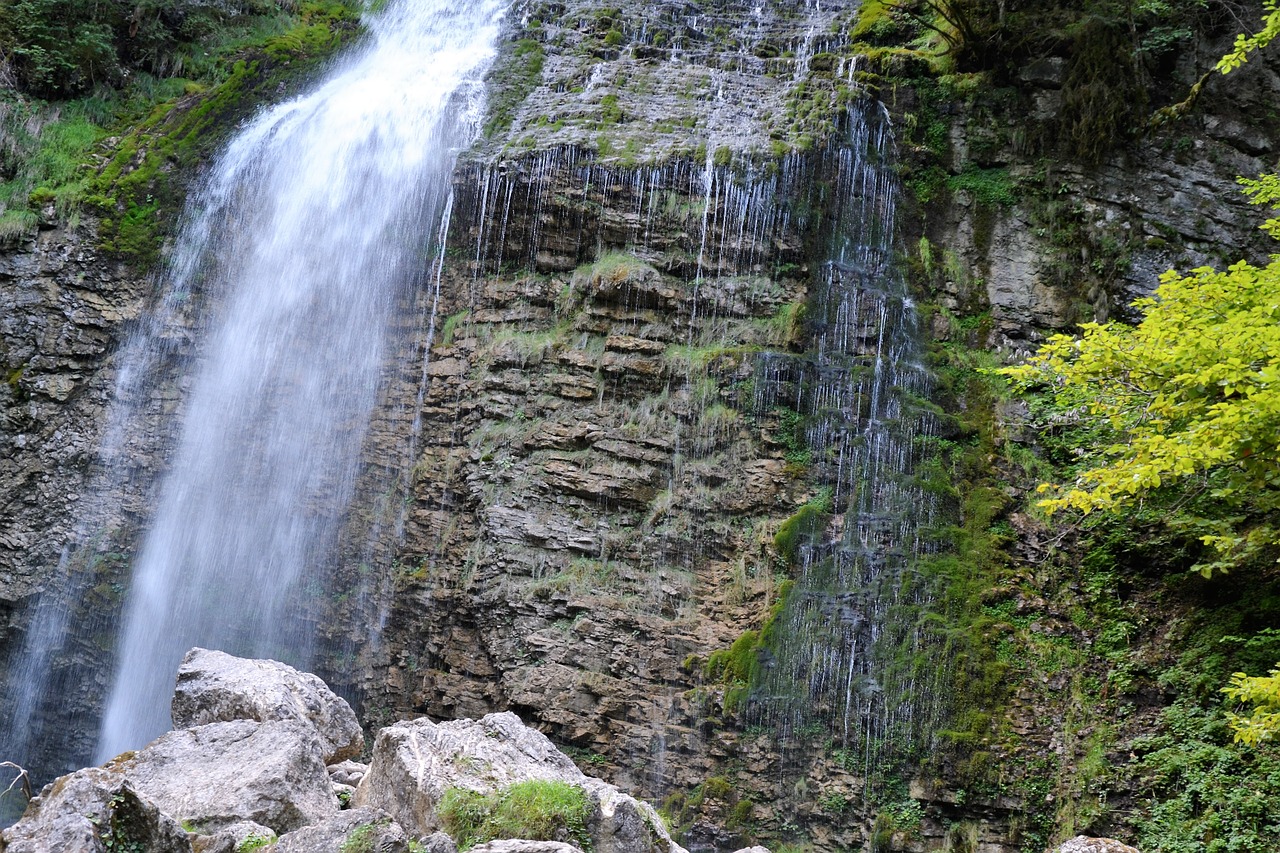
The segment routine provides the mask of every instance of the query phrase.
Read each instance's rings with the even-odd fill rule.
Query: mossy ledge
[[[302,3],[295,26],[243,51],[230,61],[229,72],[220,83],[205,89],[191,83],[188,94],[156,105],[145,119],[121,137],[112,138],[102,169],[91,181],[84,205],[99,216],[99,236],[101,249],[141,270],[154,267],[161,258],[163,242],[176,224],[184,202],[186,187],[201,163],[207,160],[237,125],[260,106],[296,92],[317,67],[360,33],[358,13],[353,7],[337,2]]]

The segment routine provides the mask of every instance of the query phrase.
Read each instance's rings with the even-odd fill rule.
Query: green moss
[[[356,32],[356,11],[340,2],[313,2],[300,5],[295,26],[240,54],[219,85],[157,105],[134,130],[124,137],[101,172],[88,183],[86,201],[101,214],[101,248],[142,268],[158,261],[161,243],[182,208],[186,180],[200,162],[206,160],[242,117],[274,97],[286,78],[294,78],[326,57]]]
[[[978,204],[989,206],[1009,206],[1018,202],[1017,186],[1005,168],[981,169],[970,165],[958,174],[948,177],[946,181],[947,188],[952,192],[967,191]]]
[[[464,788],[452,787],[445,791],[437,810],[445,829],[464,851],[480,843],[498,839],[565,840],[589,852],[593,848],[587,826],[593,811],[590,799],[582,788],[564,782],[535,780],[514,784],[487,795]]]
[[[781,525],[774,538],[774,545],[778,554],[790,564],[796,564],[800,549],[820,541],[822,533],[831,519],[830,509],[818,504],[810,503],[803,506]]]
[[[503,47],[495,65],[488,78],[491,84],[488,105],[489,115],[485,122],[483,134],[487,138],[495,138],[510,129],[517,112],[528,96],[541,83],[545,56],[541,43],[532,38],[525,38]]]
[[[794,581],[786,580],[779,585],[776,599],[770,609],[760,630],[747,630],[727,649],[716,650],[709,656],[703,672],[708,679],[720,683],[724,688],[723,708],[726,714],[735,713],[748,699],[751,690],[761,677],[761,652],[766,649],[776,647],[778,625],[794,585]]]
[[[776,407],[773,412],[777,420],[776,440],[785,448],[785,457],[789,465],[801,468],[809,465],[812,459],[812,452],[809,448],[804,433],[804,418],[798,411],[784,407]]]

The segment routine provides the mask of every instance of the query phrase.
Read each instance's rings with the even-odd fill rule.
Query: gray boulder
[[[752,846],[754,847],[740,849],[734,853],[771,853],[768,849],[762,846]]]
[[[191,728],[212,723],[239,720],[306,722],[314,727],[321,743],[326,765],[359,756],[364,748],[364,734],[350,705],[330,690],[319,677],[275,661],[242,659],[222,652],[193,648],[186,655],[179,669],[171,709],[175,728]]]
[[[330,763],[327,769],[330,777],[334,783],[353,787],[357,786],[368,770],[369,765],[347,760],[337,763]]]
[[[584,853],[580,848],[562,842],[546,841],[516,840],[496,840],[470,848],[470,853]]]
[[[141,794],[118,773],[100,768],[88,768],[62,777],[45,787],[31,802],[21,820],[0,834],[0,849],[8,853],[107,853],[124,849],[141,849],[153,853],[191,853],[192,847],[187,835],[179,824]]]
[[[436,724],[426,719],[398,723],[380,731],[375,742],[370,768],[358,787],[353,804],[384,809],[409,831],[426,835],[442,826],[435,808],[448,788],[460,787],[486,794],[518,782],[535,780],[564,782],[584,788],[596,811],[588,827],[596,853],[685,853],[671,840],[654,808],[602,781],[585,775],[541,733],[524,725],[514,713],[489,714],[480,720],[458,720]]]
[[[272,853],[348,853],[355,850],[382,853],[407,853],[409,840],[403,829],[385,813],[375,809],[363,808],[344,812],[319,824],[293,831],[281,837]]]
[[[418,844],[423,853],[459,853],[456,844],[452,838],[443,832],[436,832],[431,835],[421,839]]]
[[[271,829],[250,821],[242,821],[220,829],[211,835],[195,834],[192,838],[193,853],[237,853],[245,843],[260,840],[274,842],[278,836]]]
[[[165,734],[137,753],[127,753],[108,766],[128,779],[138,792],[156,804],[166,814],[211,833],[243,821],[252,821],[280,834],[331,818],[339,810],[323,760],[323,752],[314,727],[300,721],[266,722],[241,720],[211,724]]]

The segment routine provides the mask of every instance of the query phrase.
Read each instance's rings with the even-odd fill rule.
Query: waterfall
[[[473,141],[482,112],[482,79],[494,56],[504,0],[401,0],[367,16],[368,38],[308,94],[264,112],[237,133],[188,204],[160,305],[122,349],[115,407],[103,459],[124,455],[129,436],[149,415],[137,392],[193,316],[197,339],[183,368],[185,393],[174,417],[174,443],[132,571],[116,641],[115,667],[99,733],[98,760],[140,745],[169,727],[167,704],[179,659],[190,646],[200,645],[309,665],[315,648],[317,611],[308,601],[353,591],[324,589],[323,579],[349,515],[372,413],[386,389],[398,312],[420,284],[428,285],[457,152]],[[66,602],[40,602],[16,672],[32,683],[15,685],[9,741],[30,723],[32,711],[54,687],[40,624],[66,623]],[[34,745],[5,743],[17,758]],[[115,482],[96,499],[109,504]]]
[[[359,472],[362,443],[377,398],[395,312],[406,286],[420,281],[430,265],[423,256],[447,202],[455,154],[474,135],[481,78],[491,60],[503,4],[494,0],[465,3],[417,0],[393,5],[372,19],[370,42],[309,95],[264,113],[233,140],[191,208],[174,264],[173,289],[181,293],[199,285],[216,304],[207,345],[195,372],[179,443],[133,575],[98,750],[100,760],[140,744],[169,726],[165,702],[179,658],[193,644],[309,665],[315,628],[301,617],[296,598],[331,553]]]
[[[937,715],[936,698],[915,672],[927,643],[910,612],[928,604],[928,587],[915,576],[914,562],[933,547],[925,534],[936,515],[936,499],[912,479],[916,440],[937,427],[924,402],[932,387],[918,336],[916,314],[895,261],[896,184],[891,126],[883,106],[868,100],[850,107],[846,140],[826,152],[824,171],[832,176],[824,252],[808,307],[814,345],[806,357],[776,354],[761,360],[757,384],[758,410],[788,413],[802,437],[817,489],[816,497],[788,523],[796,578],[774,628],[754,700],[757,711],[787,731],[821,728],[873,769],[879,757],[924,735]]]

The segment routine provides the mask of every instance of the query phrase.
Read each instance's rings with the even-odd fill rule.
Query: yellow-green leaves
[[[1277,0],[1263,0],[1263,28],[1256,34],[1249,36],[1242,34],[1237,35],[1233,49],[1219,60],[1216,69],[1225,75],[1247,62],[1248,54],[1267,45],[1280,33],[1280,11]]]
[[[1227,686],[1221,690],[1235,701],[1256,706],[1248,717],[1227,713],[1228,720],[1235,733],[1234,740],[1253,747],[1280,732],[1280,663],[1277,668],[1271,670],[1268,676],[1251,677],[1242,672],[1235,673]]]
[[[1145,317],[1135,328],[1118,323],[1084,325],[1078,337],[1059,335],[1049,340],[1027,363],[1001,371],[1021,387],[1046,386],[1062,409],[1083,408],[1086,416],[1109,425],[1119,439],[1099,451],[1095,462],[1067,485],[1043,485],[1040,505],[1050,512],[1069,508],[1085,512],[1118,507],[1171,483],[1209,492],[1225,508],[1245,507],[1240,525],[1227,524],[1201,538],[1220,558],[1199,568],[1206,574],[1228,567],[1233,558],[1277,542],[1276,531],[1256,519],[1280,508],[1280,258],[1263,268],[1240,262],[1221,272],[1205,266],[1186,276],[1166,272],[1154,296],[1135,303]]]

